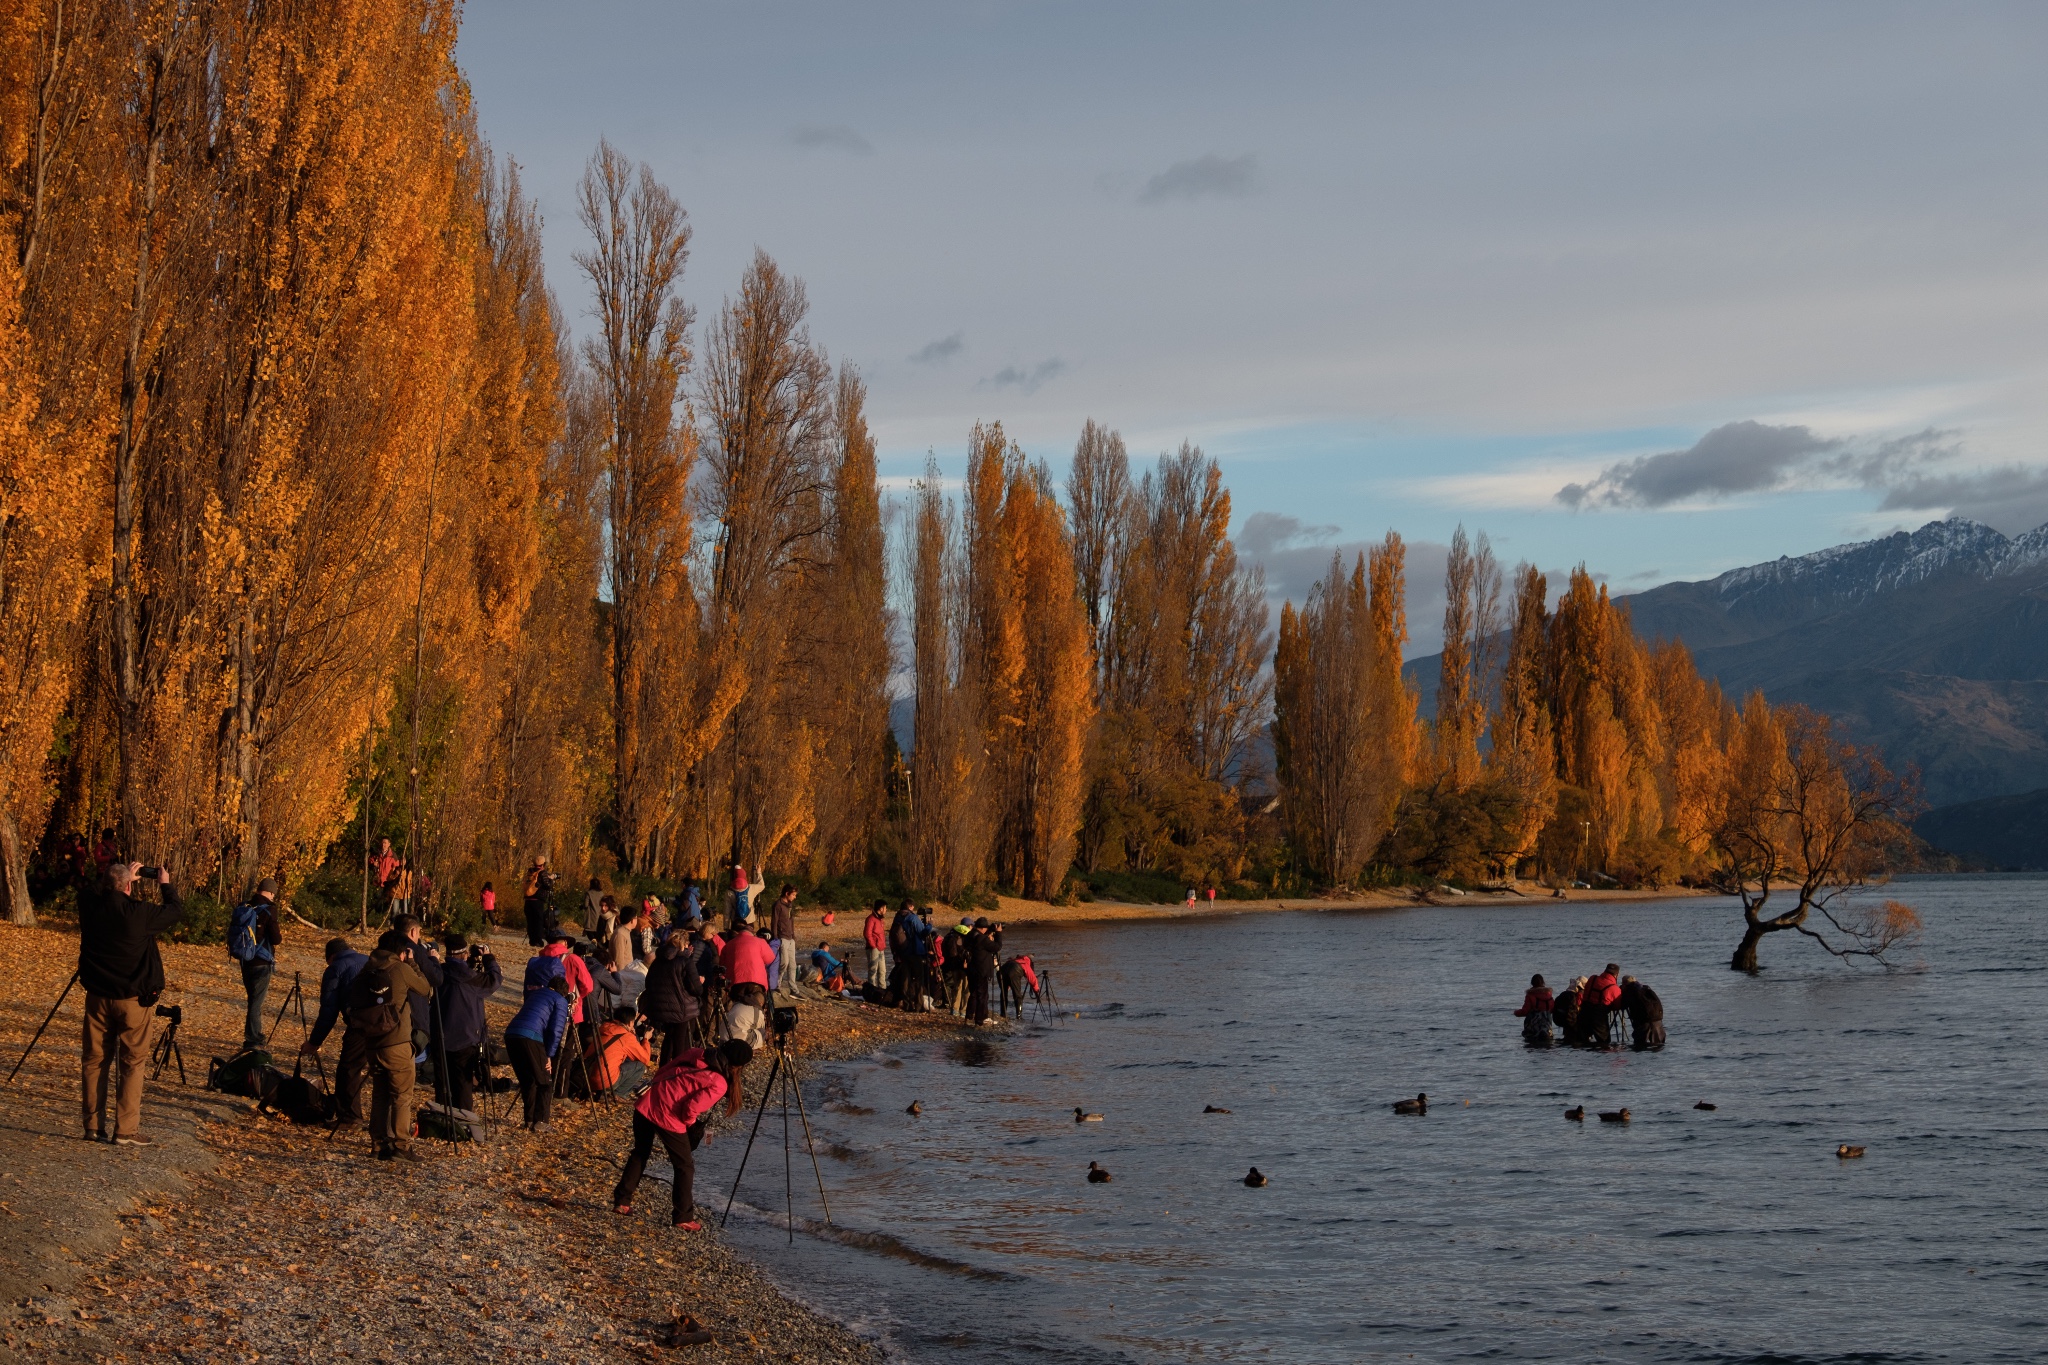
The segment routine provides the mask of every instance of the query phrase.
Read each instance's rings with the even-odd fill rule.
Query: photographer
[[[356,978],[368,963],[368,957],[352,948],[344,937],[334,937],[325,946],[326,967],[320,986],[320,1007],[314,1026],[300,1049],[302,1054],[317,1054],[343,1013]],[[346,1069],[337,1069],[334,1122],[336,1126],[351,1126],[360,1122],[360,1089],[362,1074],[358,1071],[351,1086]]]
[[[380,939],[377,946],[409,960],[424,985],[413,989],[409,999],[410,1038],[415,1058],[424,1054],[430,1043],[433,1019],[430,1009],[430,999],[443,987],[444,971],[432,944],[423,942],[422,922],[417,918],[408,914],[399,916]]]
[[[505,1028],[505,1045],[520,1086],[524,1129],[545,1132],[549,1127],[553,1091],[553,1065],[570,1025],[569,986],[564,977],[558,974],[527,994],[522,1007]]]
[[[681,1052],[701,1009],[697,986],[692,974],[693,954],[685,950],[689,946],[678,936],[673,935],[660,945],[648,970],[647,983],[639,1002],[648,1019],[663,1031],[660,1059],[664,1065]]]
[[[1003,936],[1002,926],[993,924],[985,917],[979,917],[966,937],[966,969],[968,985],[968,1011],[971,1022],[983,1026],[988,1021],[990,990],[1000,958]]]
[[[502,984],[503,974],[488,943],[481,941],[471,946],[461,934],[451,932],[443,938],[447,954],[442,990],[437,993],[434,1019],[442,1039],[442,1053],[436,1057],[438,1098],[458,1109],[475,1109],[475,1075],[479,1055],[487,1037],[485,1002]],[[445,1078],[438,1073],[444,1059],[447,1073]]]
[[[262,1018],[275,963],[274,949],[283,942],[274,904],[281,885],[274,877],[261,880],[252,896],[230,913],[227,944],[229,955],[238,961],[247,1000],[243,1044],[245,1050],[261,1047],[266,1041]]]
[[[378,1160],[419,1159],[411,1146],[413,1112],[415,1032],[411,1000],[430,998],[431,990],[408,952],[379,943],[350,985],[343,1014],[346,1026],[337,1089],[352,1095],[358,1093],[365,1070],[372,1078],[371,1138]]]
[[[546,855],[539,855],[529,869],[524,882],[524,913],[529,945],[538,948],[547,943],[558,927],[558,920],[551,902],[557,879],[548,869]]]
[[[152,1140],[138,1131],[151,1015],[166,981],[156,935],[178,923],[184,910],[166,869],[144,869],[140,863],[116,863],[81,909],[78,977],[86,993],[82,1059],[82,1124],[87,1140],[107,1140],[102,1117],[107,1105],[110,1074],[118,1055],[120,1067],[112,1141],[119,1145],[152,1146]],[[161,903],[153,905],[131,898],[138,877],[146,871],[155,878]]]
[[[634,1145],[613,1196],[615,1212],[623,1216],[632,1213],[631,1200],[640,1183],[657,1136],[666,1150],[672,1166],[672,1226],[691,1232],[702,1230],[693,1215],[694,1150],[704,1138],[704,1122],[752,1058],[753,1049],[743,1041],[729,1040],[710,1052],[691,1048],[662,1068],[634,1111]]]

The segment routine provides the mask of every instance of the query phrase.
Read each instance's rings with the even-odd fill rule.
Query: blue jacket
[[[274,952],[268,941],[275,929],[275,912],[271,904],[259,896],[231,910],[227,934],[227,947],[231,956],[242,962],[274,963]]]
[[[551,989],[541,989],[527,996],[525,1002],[506,1028],[506,1038],[523,1037],[540,1041],[549,1057],[556,1057],[571,1017],[571,1008],[567,997]]]
[[[832,955],[828,950],[821,948],[813,950],[810,956],[813,966],[820,972],[821,976],[829,976],[833,974],[843,972],[846,964]]]
[[[321,981],[319,1013],[309,1040],[316,1050],[335,1027],[353,981],[367,965],[369,959],[365,954],[351,950],[334,959],[325,970]]]

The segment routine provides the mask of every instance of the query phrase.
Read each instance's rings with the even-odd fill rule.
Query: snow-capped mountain
[[[1732,570],[1711,581],[1720,599],[1732,609],[1756,594],[1773,591],[1797,593],[1813,602],[1854,603],[1947,574],[1967,575],[1985,579],[2030,569],[2048,559],[2048,525],[2011,539],[1991,527],[1957,516],[1873,540],[1837,546],[1808,554]]]

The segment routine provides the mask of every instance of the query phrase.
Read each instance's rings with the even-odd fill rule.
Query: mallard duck
[[[1854,1146],[1847,1144],[1843,1144],[1838,1147],[1836,1154],[1840,1159],[1851,1159],[1863,1157],[1866,1149],[1862,1146]]]
[[[1564,1111],[1564,1117],[1571,1121],[1583,1123],[1585,1117],[1585,1106],[1581,1105]]]
[[[1248,1187],[1258,1188],[1268,1185],[1268,1178],[1254,1166],[1243,1179],[1243,1183]]]
[[[1626,1106],[1617,1111],[1610,1111],[1600,1112],[1598,1116],[1602,1122],[1628,1124],[1632,1117],[1631,1112]]]
[[[1203,1111],[1206,1114],[1231,1114],[1232,1110],[1212,1105],[1206,1105]]]
[[[1394,1113],[1402,1115],[1423,1115],[1427,1113],[1428,1101],[1427,1093],[1419,1093],[1417,1097],[1394,1102],[1392,1106]]]
[[[905,1112],[911,1115],[920,1115],[923,1111],[921,1101],[913,1101],[907,1108]]]
[[[1087,1174],[1088,1183],[1108,1183],[1113,1179],[1112,1174],[1095,1162],[1091,1160]]]
[[[1702,1111],[1714,1111],[1718,1108],[1715,1104],[1704,1101],[1700,1101],[1695,1104],[1694,1109]]]
[[[1074,1121],[1078,1123],[1089,1122],[1104,1122],[1102,1114],[1085,1112],[1082,1108],[1076,1107],[1074,1111]]]

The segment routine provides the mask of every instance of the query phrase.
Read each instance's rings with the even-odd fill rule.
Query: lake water
[[[1049,970],[1069,1016],[992,1043],[914,1046],[815,1075],[807,1088],[836,1229],[783,1233],[780,1127],[770,1115],[731,1230],[793,1294],[883,1340],[895,1358],[915,1362],[1502,1360],[1777,1362],[2048,1359],[2048,1038],[2048,879],[1918,878],[1890,889],[1922,910],[1927,936],[1900,972],[1844,965],[1793,933],[1767,939],[1759,979],[1727,971],[1740,909],[1722,898],[1622,904],[1486,903],[1410,910],[1250,915],[1019,931],[1010,938]],[[1532,970],[1557,984],[1615,960],[1664,998],[1670,1047],[1658,1054],[1525,1050],[1511,1014]],[[740,1144],[723,1140],[704,1150],[699,1199],[721,1208]],[[1561,1118],[1579,1104],[1634,1112],[1627,1127]],[[799,1145],[797,1211],[816,1218],[816,1189]],[[1422,1090],[1432,1098],[1426,1118],[1395,1117],[1389,1103]],[[1084,1182],[1091,1159],[1115,1173],[1113,1184]],[[1272,1179],[1264,1190],[1239,1183],[1254,1163]],[[1867,1146],[1864,1160],[1837,1160],[1841,1142]],[[1075,1105],[1105,1114],[1104,1123],[1074,1123]]]

